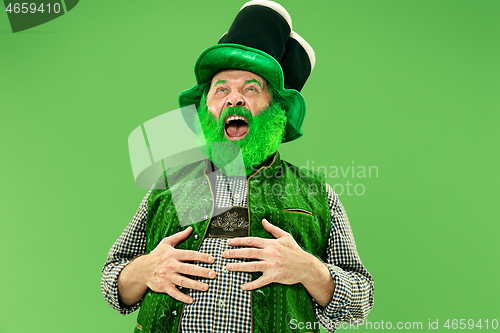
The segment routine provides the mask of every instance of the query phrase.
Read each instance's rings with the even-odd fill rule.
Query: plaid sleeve
[[[327,195],[330,209],[331,219],[331,228],[328,243],[326,263],[333,278],[335,285],[335,291],[331,302],[324,308],[314,302],[316,318],[328,331],[333,332],[338,328],[342,321],[354,323],[357,320],[366,318],[373,306],[374,281],[370,274],[363,265],[358,255],[352,231],[345,211],[337,195],[327,183]]]
[[[108,254],[107,260],[103,267],[101,281],[101,290],[106,301],[109,305],[122,314],[126,315],[138,309],[141,301],[131,307],[125,307],[119,302],[118,295],[118,277],[124,267],[128,264],[135,258],[146,253],[145,226],[147,215],[147,202],[150,192],[149,190],[141,203],[139,208],[132,220],[113,245]]]

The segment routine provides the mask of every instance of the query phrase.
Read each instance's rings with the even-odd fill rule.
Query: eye
[[[247,88],[246,89],[246,90],[252,92],[256,92],[258,91],[256,87],[252,86]]]
[[[217,89],[216,92],[217,93],[224,93],[228,91],[226,88],[221,87]]]

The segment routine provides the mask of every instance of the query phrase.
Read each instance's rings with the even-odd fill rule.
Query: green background
[[[282,157],[296,165],[322,167],[378,166],[378,177],[328,177],[329,184],[364,184],[364,195],[340,195],[352,225],[360,257],[375,279],[375,307],[367,320],[371,322],[422,322],[426,329],[429,319],[443,325],[446,318],[484,320],[500,319],[498,217],[500,93],[499,1],[417,0],[281,1],[292,17],[294,30],[304,37],[316,50],[317,64],[303,91],[308,107],[303,138],[281,146]],[[158,115],[177,108],[177,93],[194,85],[193,65],[198,55],[226,31],[244,1],[123,1],[119,2],[81,1],[70,13],[36,28],[12,34],[6,12],[0,13],[1,224],[0,229],[0,332],[132,332],[136,314],[124,317],[110,308],[100,293],[100,273],[110,247],[133,216],[147,190],[135,186],[128,154],[127,137],[134,128]]]

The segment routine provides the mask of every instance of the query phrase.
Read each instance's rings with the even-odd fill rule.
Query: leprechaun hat
[[[292,30],[292,20],[287,11],[279,4],[269,0],[254,0],[247,3],[241,8],[228,32],[222,36],[217,45],[212,46],[203,51],[197,60],[194,68],[197,84],[192,88],[183,92],[179,96],[179,104],[182,108],[193,104],[198,107],[204,90],[210,83],[213,76],[221,70],[232,69],[239,69],[253,72],[265,78],[281,97],[287,116],[287,124],[283,142],[287,142],[300,138],[303,134],[301,129],[306,110],[305,102],[300,92],[311,72],[314,66],[315,58],[314,51],[305,40]],[[194,125],[188,121],[188,125],[194,132]]]

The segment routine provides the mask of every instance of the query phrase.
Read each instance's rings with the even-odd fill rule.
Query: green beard
[[[270,156],[277,151],[278,147],[282,141],[285,132],[286,122],[286,115],[284,110],[279,103],[273,101],[270,106],[254,117],[248,109],[241,107],[228,107],[221,113],[220,120],[216,119],[214,115],[208,111],[206,104],[206,95],[204,94],[201,100],[198,109],[198,114],[205,141],[199,134],[201,129],[196,126],[196,132],[198,135],[198,144],[202,152],[220,169],[228,176],[249,176],[258,169],[255,169]],[[249,133],[242,139],[234,141],[229,140],[225,135],[224,118],[233,115],[240,115],[246,117],[249,123]],[[242,159],[238,157],[241,153]]]

